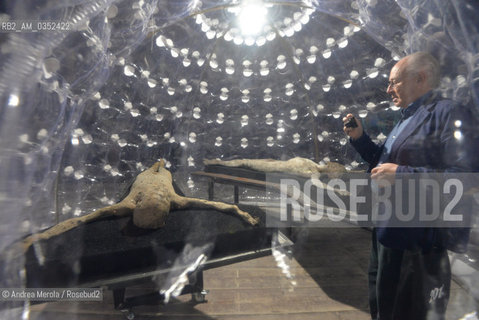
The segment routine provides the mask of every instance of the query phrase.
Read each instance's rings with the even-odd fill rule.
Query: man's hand
[[[360,121],[356,120],[358,119],[353,116],[353,114],[348,114],[342,119],[343,121],[344,126],[343,127],[343,131],[353,140],[355,140],[361,137],[363,133],[363,128]],[[357,127],[350,127],[345,125],[353,118],[357,125]]]
[[[390,184],[388,185],[393,185],[395,181],[396,170],[397,170],[398,165],[393,163],[382,163],[376,167],[371,170],[371,178],[377,180],[378,185],[381,186],[381,181],[386,181]]]

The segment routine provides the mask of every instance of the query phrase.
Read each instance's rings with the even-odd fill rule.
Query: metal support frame
[[[127,319],[131,320],[135,318],[133,308],[138,305],[163,303],[165,296],[158,291],[142,295],[125,298],[126,293],[126,289],[130,286],[150,281],[156,277],[160,276],[164,276],[175,270],[175,267],[135,273],[109,279],[105,279],[85,284],[81,287],[100,287],[113,291],[113,296],[115,309],[121,311]],[[207,303],[206,296],[209,291],[204,289],[203,271],[206,270],[257,258],[271,254],[273,248],[284,248],[292,246],[293,242],[279,230],[275,230],[273,236],[275,237],[274,246],[267,247],[260,249],[240,253],[211,259],[206,261],[195,270],[188,275],[189,282],[182,290],[180,295],[188,294],[192,294],[192,302],[197,303]]]

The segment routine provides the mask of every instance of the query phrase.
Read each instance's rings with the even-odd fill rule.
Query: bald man
[[[343,130],[349,137],[352,145],[370,166],[371,178],[378,182],[385,180],[392,184],[399,173],[472,172],[473,158],[469,152],[473,144],[469,141],[472,117],[469,110],[449,100],[443,100],[434,90],[440,82],[440,69],[437,60],[427,52],[418,52],[402,58],[391,70],[387,92],[396,106],[400,107],[402,118],[394,127],[382,145],[375,144],[365,132],[361,123],[350,113],[343,118],[344,125]],[[381,320],[444,319],[449,295],[451,273],[447,251],[448,247],[437,228],[410,228],[406,227],[377,227],[373,230],[371,255],[369,269],[369,297],[371,318]],[[467,228],[462,235],[466,244],[470,234]],[[457,139],[457,130],[461,131],[463,139]]]

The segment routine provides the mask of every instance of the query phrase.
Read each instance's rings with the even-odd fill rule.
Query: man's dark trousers
[[[445,313],[449,296],[451,275],[447,250],[434,248],[425,253],[420,250],[402,250],[385,247],[378,241],[375,230],[372,231],[372,247],[368,272],[369,280],[369,305],[372,319],[385,320],[408,320],[445,319]]]

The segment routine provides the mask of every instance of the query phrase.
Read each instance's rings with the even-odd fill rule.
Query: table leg
[[[236,185],[234,185],[234,204],[238,204],[239,202],[239,187]]]
[[[214,197],[214,182],[211,178],[208,182],[208,200],[212,201]]]

